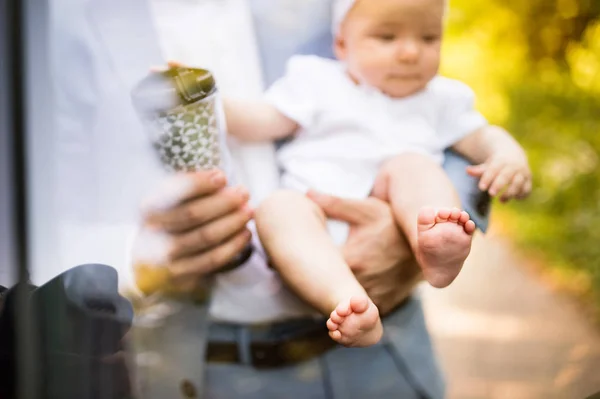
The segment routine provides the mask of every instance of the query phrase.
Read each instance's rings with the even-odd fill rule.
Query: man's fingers
[[[253,215],[251,208],[246,207],[237,212],[229,214],[208,224],[175,237],[169,256],[172,261],[180,258],[186,256],[215,247],[243,231]]]
[[[170,269],[172,276],[177,279],[207,274],[215,271],[223,267],[242,251],[251,239],[251,234],[249,230],[245,229],[221,245],[208,251],[200,253],[198,255],[184,258],[171,264]]]
[[[167,66],[170,68],[176,68],[185,66],[184,64],[178,61],[173,60],[169,60],[167,63]]]
[[[210,195],[215,193],[226,186],[227,180],[223,172],[219,170],[203,171],[194,173],[178,174],[170,177],[166,179],[153,191],[153,195],[145,198],[141,206],[143,212],[147,214],[167,212],[178,205],[190,199]]]
[[[173,68],[184,67],[185,65],[177,61],[169,60],[166,66],[162,65],[158,66],[151,66],[150,68],[150,72],[156,73],[163,72],[170,68]]]
[[[316,203],[318,204],[328,218],[347,222],[353,224],[361,224],[371,220],[375,217],[380,210],[377,206],[375,202],[368,202],[364,200],[360,200],[344,199],[312,191],[308,191],[307,196]]]
[[[239,209],[249,200],[249,193],[242,187],[228,187],[220,192],[209,196],[186,202],[171,210],[164,212],[154,214],[148,217],[148,222],[152,225],[165,230],[170,233],[181,233],[222,217]]]
[[[189,175],[193,182],[191,189],[182,200],[185,201],[191,199],[216,193],[219,190],[225,187],[227,183],[227,179],[223,171],[219,170],[213,170],[209,171],[203,171],[191,173]]]

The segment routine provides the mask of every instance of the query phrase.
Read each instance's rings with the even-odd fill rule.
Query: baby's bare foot
[[[381,338],[383,333],[383,329],[377,308],[367,296],[353,296],[353,297],[339,304],[337,308],[331,313],[330,318],[327,322],[327,326],[330,331],[329,334],[332,339],[345,346],[350,347],[364,347],[376,344]]]
[[[468,213],[457,209],[441,208],[437,212],[432,208],[423,208],[418,215],[418,246],[415,255],[421,266],[426,280],[433,286],[437,288],[443,288],[449,285],[457,276],[470,252],[473,234],[476,228]]]

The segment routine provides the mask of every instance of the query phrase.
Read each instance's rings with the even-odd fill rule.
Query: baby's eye
[[[393,34],[383,33],[385,34],[379,34],[378,37],[380,40],[385,41],[391,41],[395,40],[395,35]]]
[[[423,36],[423,41],[427,43],[433,43],[438,41],[440,37],[437,35],[427,35]]]

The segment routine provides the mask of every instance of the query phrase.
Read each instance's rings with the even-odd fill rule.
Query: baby
[[[501,128],[490,126],[474,108],[474,94],[465,84],[438,76],[446,0],[347,0],[336,2],[334,8],[335,53],[337,61],[310,56],[298,56],[290,59],[286,75],[269,89],[265,103],[251,103],[225,99],[224,104],[229,133],[241,140],[254,141],[293,138],[278,151],[278,160],[282,169],[282,191],[275,193],[260,205],[256,212],[257,231],[272,262],[286,282],[305,300],[330,317],[327,323],[332,339],[346,346],[367,346],[377,343],[382,335],[382,326],[378,311],[343,259],[339,245],[343,244],[347,231],[326,219],[321,209],[304,195],[308,189],[348,198],[364,198],[371,195],[390,203],[398,226],[405,235],[428,282],[435,287],[446,287],[456,278],[470,251],[475,225],[467,213],[461,210],[458,195],[441,167],[444,149],[452,148],[475,164],[465,172],[480,179],[480,188],[503,201],[527,196],[531,189],[531,177],[525,153],[515,140]]]

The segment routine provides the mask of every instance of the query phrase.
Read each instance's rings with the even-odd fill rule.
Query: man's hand
[[[474,177],[480,178],[479,187],[480,191],[487,191],[492,197],[500,195],[500,201],[506,202],[512,199],[524,199],[530,194],[532,187],[532,178],[531,173],[525,153],[520,148],[514,150],[496,154],[490,157],[485,163],[467,167],[467,173]]]
[[[416,284],[422,280],[420,270],[406,242],[396,224],[389,204],[376,198],[372,197],[362,200],[348,200],[311,192],[307,195],[321,207],[328,218],[344,221],[350,223],[350,230],[348,238],[342,249],[344,258],[351,268],[358,280],[378,307],[382,315],[386,314],[409,296]]]
[[[183,193],[175,194],[175,201],[164,209],[146,211],[144,226],[164,233],[168,236],[169,248],[167,258],[167,264],[172,276],[175,280],[196,279],[223,267],[242,251],[251,238],[251,233],[245,228],[253,213],[247,204],[249,193],[243,187],[226,187],[226,178],[222,171],[193,172],[175,177],[189,179],[189,184]]]

